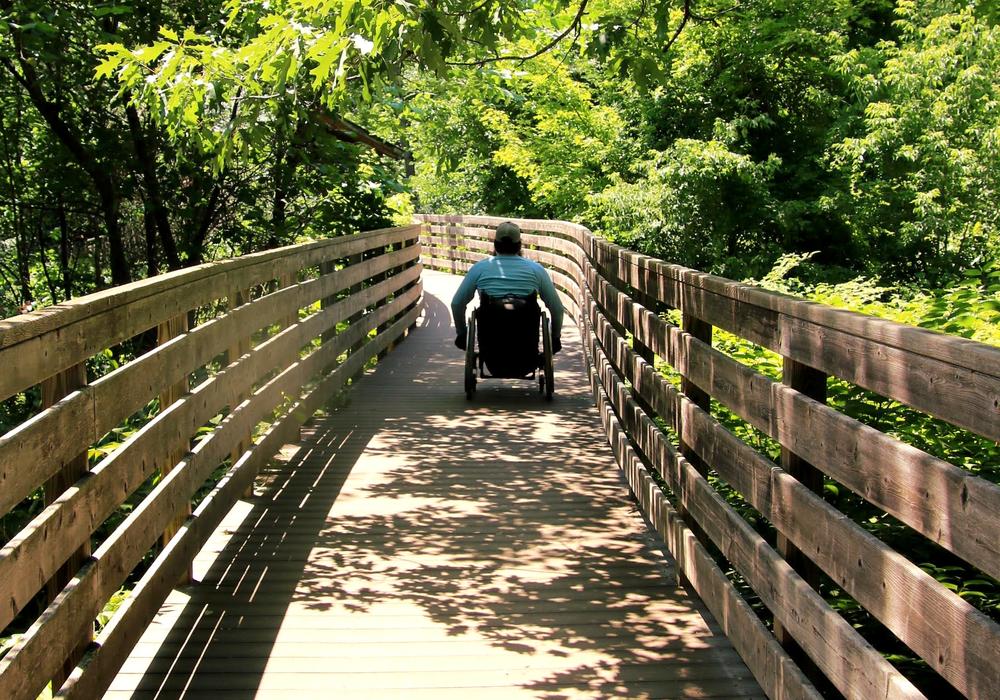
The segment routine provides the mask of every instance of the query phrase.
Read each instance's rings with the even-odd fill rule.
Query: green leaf
[[[138,61],[142,63],[150,63],[154,61],[170,47],[169,42],[158,42],[152,45],[136,49],[133,54]]]
[[[108,58],[101,62],[95,71],[95,78],[100,79],[106,77],[110,77],[119,66],[123,59],[119,54]]]

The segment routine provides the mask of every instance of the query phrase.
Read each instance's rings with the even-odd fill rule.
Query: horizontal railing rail
[[[7,514],[44,493],[44,507],[5,543],[0,553],[0,630],[26,615],[42,593],[47,603],[0,662],[0,698],[35,698],[50,682],[60,698],[98,698],[171,590],[187,573],[193,558],[232,505],[251,488],[258,470],[338,388],[400,340],[415,323],[420,307],[419,226],[407,226],[293,246],[182,270],[0,322],[0,400],[40,385],[45,409],[0,437],[0,514]],[[88,383],[87,362],[125,341],[145,348],[134,359]],[[156,555],[97,639],[91,641],[94,621],[112,597],[152,554]],[[107,447],[106,435],[143,410],[149,418],[118,443]],[[121,520],[93,550],[90,542],[111,517]],[[156,344],[135,341],[148,336],[156,328]]]
[[[570,222],[513,219],[522,227],[526,255],[552,267],[556,284],[581,330],[594,392],[612,446],[637,500],[676,558],[683,574],[703,599],[770,697],[819,697],[814,685],[793,658],[809,657],[808,672],[850,698],[922,697],[921,692],[822,598],[817,589],[824,574],[952,686],[967,697],[991,697],[1000,685],[1000,625],[841,512],[822,496],[825,475],[984,574],[1000,579],[1000,487],[846,415],[825,404],[827,379],[833,376],[993,441],[1000,440],[1000,348],[797,299],[670,264],[623,249]],[[491,232],[504,218],[424,215],[422,264],[460,274],[491,252]],[[719,328],[783,356],[783,378],[778,382],[712,347],[713,328]],[[713,415],[712,399],[782,446],[781,460],[774,461],[735,435]],[[720,479],[776,529],[776,543],[769,542],[712,487]],[[774,626],[769,630],[709,554],[716,549],[767,609]],[[666,367],[681,378],[676,384],[660,370]],[[670,309],[680,312],[681,325],[671,323]]]

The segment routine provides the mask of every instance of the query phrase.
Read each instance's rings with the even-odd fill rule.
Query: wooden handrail
[[[814,491],[824,473],[987,575],[1000,579],[1000,487],[836,411],[824,403],[820,383],[824,374],[851,382],[991,440],[1000,440],[1000,348],[817,304],[669,264],[599,239],[584,227],[569,222],[512,219],[522,227],[526,255],[554,268],[556,283],[581,329],[594,391],[612,446],[641,507],[670,547],[683,573],[707,603],[770,697],[812,695],[815,690],[709,557],[704,544],[714,544],[770,611],[785,645],[802,651],[845,697],[920,697],[920,692],[820,598],[810,585],[824,572],[954,687],[968,697],[989,697],[1000,684],[1000,626],[903,556],[855,524]],[[505,219],[495,217],[423,215],[423,265],[461,273],[490,253],[492,230]],[[711,347],[711,327],[721,328],[779,353],[785,358],[786,382],[777,382]],[[703,396],[711,397],[783,446],[780,465],[740,440],[713,417]],[[786,560],[726,504],[704,476],[711,469],[776,528]],[[654,369],[651,359],[670,365],[682,378],[680,389]],[[685,320],[683,328],[671,324],[658,311],[678,308]]]
[[[83,363],[91,356],[157,326],[164,328],[157,347],[88,384],[78,383],[54,398],[54,404],[0,438],[0,514],[6,514],[45,483],[48,505],[0,549],[0,629],[5,628],[51,581],[57,581],[48,607],[0,662],[0,698],[35,698],[51,680],[60,697],[99,697],[173,586],[184,578],[193,558],[229,508],[250,487],[257,472],[334,391],[406,335],[420,311],[419,227],[410,225],[301,245],[183,270],[0,322],[0,367],[0,396],[9,396]],[[159,412],[112,451],[56,493],[48,493],[53,475],[137,411],[159,397]],[[95,618],[165,531],[167,542],[130,596],[66,680],[63,661],[89,640]],[[145,483],[151,490],[91,555],[86,548],[94,532]],[[192,498],[228,460],[227,473],[190,516]],[[77,561],[64,579],[58,574],[67,562]],[[201,324],[187,329],[188,318],[205,318]],[[197,385],[187,389],[190,376],[199,376]]]

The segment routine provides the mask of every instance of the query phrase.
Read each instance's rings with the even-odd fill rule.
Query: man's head
[[[496,229],[494,243],[495,251],[499,254],[515,255],[520,253],[521,245],[520,229],[517,224],[507,221],[498,225]]]

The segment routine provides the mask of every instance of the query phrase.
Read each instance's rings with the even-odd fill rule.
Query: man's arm
[[[451,306],[456,333],[459,336],[465,333],[467,324],[466,320],[465,311],[469,303],[474,298],[478,280],[482,269],[477,262],[469,271],[452,299]]]
[[[549,311],[552,317],[552,338],[555,341],[560,339],[564,313],[564,309],[561,301],[555,289],[550,276],[545,268],[538,264],[539,290],[539,294]]]

